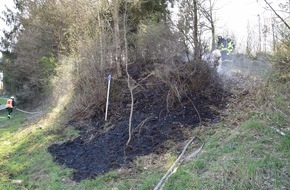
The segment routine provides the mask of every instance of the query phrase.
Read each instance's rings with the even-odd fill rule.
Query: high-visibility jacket
[[[228,44],[227,51],[228,49],[228,53],[232,53],[233,51],[233,46],[232,42],[229,42]]]
[[[228,48],[227,50],[227,47],[221,46],[221,51],[223,51],[227,52]]]
[[[12,99],[8,99],[6,102],[6,108],[13,108],[13,100]]]

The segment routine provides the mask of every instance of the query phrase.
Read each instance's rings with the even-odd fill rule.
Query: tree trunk
[[[124,54],[126,70],[127,78],[127,82],[128,88],[130,92],[131,100],[131,105],[129,121],[128,127],[128,131],[129,137],[126,144],[126,147],[128,147],[130,142],[132,138],[132,122],[134,103],[134,96],[133,91],[135,87],[130,81],[130,75],[128,71],[128,49],[127,36],[126,32],[127,28],[127,3],[125,4],[124,21],[124,34],[125,50],[125,54]]]
[[[193,35],[194,43],[194,60],[198,60],[199,59],[200,51],[198,40],[198,25],[197,21],[198,23],[197,12],[197,0],[195,0],[193,1],[194,7],[194,37]]]
[[[272,20],[272,33],[273,41],[272,39],[273,43],[273,50],[275,53],[276,49],[276,43],[275,30],[275,22],[273,18]]]
[[[210,3],[209,10],[209,17],[210,17],[209,19],[211,27],[212,39],[212,47],[211,49],[212,51],[216,49],[216,45],[215,32],[215,25],[213,15],[214,1],[213,2],[210,0],[209,3]]]
[[[216,49],[216,45],[215,41],[216,43],[215,34],[215,28],[213,20],[211,23],[211,27],[212,39],[212,49],[211,47],[212,51]]]
[[[113,9],[113,15],[114,29],[114,33],[115,51],[115,58],[116,64],[117,76],[120,77],[122,76],[122,72],[121,55],[120,37],[119,22],[119,0],[114,0]]]
[[[100,66],[102,71],[104,67],[103,51],[103,25],[100,17],[100,13],[98,13],[98,17],[99,23],[98,22],[100,30],[100,34],[98,35],[100,35],[99,39],[100,45],[100,52],[101,50],[100,55],[100,63],[101,61]]]

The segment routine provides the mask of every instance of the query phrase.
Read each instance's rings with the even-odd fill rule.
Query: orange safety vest
[[[6,108],[13,108],[12,103],[12,99],[8,99],[6,103]]]

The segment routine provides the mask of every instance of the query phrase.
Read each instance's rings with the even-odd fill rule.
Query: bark
[[[198,16],[197,11],[197,0],[195,0],[193,1],[194,9],[194,37],[193,35],[195,49],[194,50],[194,60],[198,60],[199,59],[200,51],[198,40],[198,21],[197,14]]]
[[[216,49],[216,45],[215,32],[215,26],[213,21],[211,22],[211,26],[212,40],[212,49],[211,47],[212,51]]]
[[[216,43],[215,36],[215,25],[213,15],[214,2],[210,1],[210,7],[209,14],[209,18],[208,18],[210,22],[211,27],[212,39],[212,51],[217,48],[216,47],[215,41]]]

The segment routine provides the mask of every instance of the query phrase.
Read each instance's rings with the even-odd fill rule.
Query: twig
[[[186,95],[188,99],[191,103],[197,113],[199,120],[199,124],[201,124],[202,120],[201,121],[201,117],[199,113],[199,112],[194,104],[187,94]]]
[[[154,72],[151,72],[150,74],[140,80],[139,83],[141,83],[146,80],[151,76],[154,75]]]
[[[287,116],[287,114],[286,114],[282,111],[274,106],[272,106],[274,110],[275,108],[275,111],[277,111],[284,115],[285,116]]]
[[[186,151],[188,147],[192,142],[195,138],[195,137],[196,136],[192,137],[188,143],[187,143],[182,152],[177,159],[173,164],[162,178],[155,187],[154,190],[161,190],[163,186],[171,174],[175,172],[180,164],[180,161],[182,157]]]
[[[139,132],[139,134],[142,127],[143,127],[146,122],[154,117],[155,116],[150,116],[145,119],[139,124],[138,125],[133,131],[134,134],[134,131],[138,129],[140,126]]]

